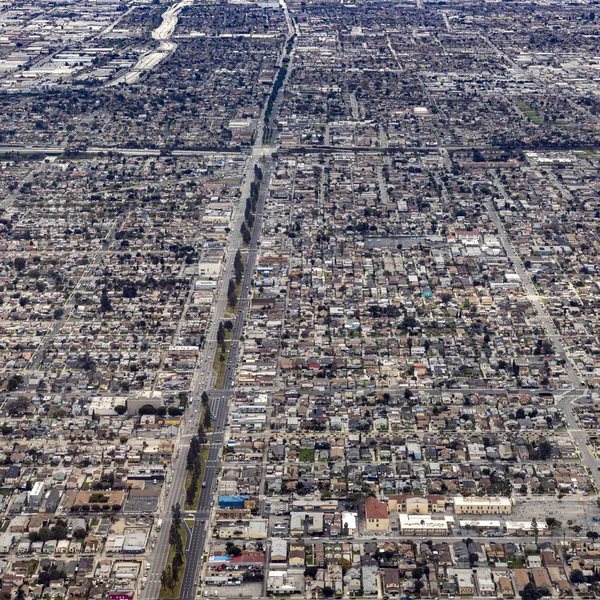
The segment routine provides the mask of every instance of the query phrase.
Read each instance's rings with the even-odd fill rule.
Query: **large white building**
[[[454,518],[450,516],[439,518],[434,518],[430,515],[421,515],[398,513],[400,529],[403,534],[424,535],[447,535],[449,531],[449,527],[453,524]]]
[[[45,491],[44,487],[44,483],[41,481],[36,481],[33,485],[32,490],[28,492],[28,504],[31,508],[35,509],[39,509],[43,500]]]

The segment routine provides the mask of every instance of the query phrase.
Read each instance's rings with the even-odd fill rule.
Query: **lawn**
[[[544,122],[543,120],[530,106],[523,102],[516,102],[516,104],[519,108],[533,123],[538,125]]]
[[[520,558],[516,557],[516,558],[507,561],[507,563],[508,567],[512,569],[517,568],[523,568],[524,564],[522,560]]]
[[[300,449],[299,456],[300,463],[301,462],[314,462],[315,451],[312,449],[302,448],[304,449]]]
[[[220,346],[216,350],[213,365],[213,369],[217,375],[215,386],[215,389],[219,389],[222,387],[224,379],[227,362],[227,359],[230,346],[230,341],[225,340],[225,352],[222,354]],[[223,360],[219,359],[223,355]]]
[[[204,475],[206,463],[208,457],[209,449],[209,445],[205,445],[200,449],[200,454],[201,470],[197,490],[192,504],[185,503],[185,510],[195,510],[197,506],[200,494],[202,487],[202,482]],[[188,471],[185,484],[185,490],[187,490],[191,482],[192,477],[193,473]]]
[[[161,584],[161,589],[159,594],[159,598],[167,600],[173,600],[179,598],[181,586],[185,569],[185,564],[186,560],[184,551],[183,556],[183,564],[180,570],[178,579],[174,586],[172,591],[168,588],[164,588]],[[185,529],[181,524],[179,530],[181,537],[183,548],[185,549],[187,541],[187,537]],[[175,553],[175,546],[171,545],[169,551],[167,562],[167,566],[171,564]]]

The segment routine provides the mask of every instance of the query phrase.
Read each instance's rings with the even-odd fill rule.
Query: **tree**
[[[318,572],[318,568],[313,566],[310,566],[305,568],[304,574],[306,577],[310,577],[315,578]]]
[[[67,527],[63,525],[55,525],[51,530],[52,538],[56,540],[61,540],[66,539],[67,535]]]
[[[66,579],[66,573],[62,570],[60,570],[55,566],[50,567],[50,568],[39,573],[38,578],[38,584],[45,586],[49,585],[50,581],[60,579]]]
[[[178,529],[174,522],[173,522],[169,531],[169,545],[178,547],[181,543],[181,537]]]
[[[135,298],[137,295],[137,290],[135,286],[131,285],[128,285],[123,288],[123,297],[126,298]]]
[[[235,256],[234,261],[235,280],[237,285],[241,282],[243,274],[244,267],[240,250],[238,249]]]
[[[14,267],[18,272],[23,271],[26,266],[27,262],[27,261],[24,257],[20,256],[19,256],[14,259],[13,263]]]
[[[537,520],[534,516],[531,523],[532,527],[533,534],[534,532],[534,537],[536,545],[538,544],[539,530]]]
[[[106,312],[112,311],[112,305],[107,293],[106,289],[104,289],[101,296],[101,312],[105,313]]]
[[[127,407],[123,405],[116,405],[114,408],[115,412],[119,415],[123,415],[127,410]]]
[[[212,421],[210,409],[207,406],[204,412],[203,425],[206,430],[210,429],[211,425],[212,425]]]
[[[168,588],[173,590],[173,581],[171,567],[167,566],[163,571],[161,575],[161,586],[164,588]]]
[[[579,569],[575,569],[570,573],[570,578],[571,582],[575,584],[579,583],[583,583],[585,582],[585,578],[581,570]]]
[[[228,303],[231,307],[235,307],[237,303],[237,291],[235,283],[233,279],[230,279],[229,281],[227,293]]]
[[[206,391],[204,391],[201,396],[201,400],[203,405],[206,406],[210,403],[209,402],[210,399]]]
[[[176,503],[172,508],[172,514],[173,522],[177,525],[175,526],[179,527],[181,520],[181,509],[179,503]]]
[[[242,223],[240,231],[242,236],[243,242],[248,245],[251,240],[251,235],[245,222],[243,223]]]
[[[25,413],[29,406],[28,400],[24,396],[20,396],[17,398],[11,399],[6,406],[7,413],[11,416],[20,416]],[[23,382],[23,378],[17,375],[10,378],[8,382],[8,391],[15,391]]]
[[[544,588],[538,588],[534,583],[528,583],[523,589],[520,593],[522,600],[539,600],[542,596],[547,595],[548,591]]]
[[[538,446],[538,455],[540,460],[546,460],[550,458],[552,454],[553,449],[551,444],[546,440],[542,440]]]
[[[138,410],[138,414],[141,415],[151,415],[156,414],[157,410],[155,407],[149,404],[145,404]]]
[[[200,444],[205,444],[207,443],[207,439],[203,424],[200,424],[198,430],[198,440]]]
[[[323,588],[323,592],[324,596],[328,598],[333,597],[334,593],[334,589],[329,586],[324,586]]]
[[[594,540],[594,541],[598,539],[599,535],[597,532],[593,531],[588,531],[586,534],[586,538],[587,536],[590,540]]]
[[[220,322],[219,325],[217,333],[217,343],[223,347],[224,347],[225,343],[225,330],[222,322]]]

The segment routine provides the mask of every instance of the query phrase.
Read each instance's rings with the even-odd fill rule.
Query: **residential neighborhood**
[[[599,34],[594,2],[350,0],[338,3],[288,0],[6,0],[0,11],[0,600],[192,600],[203,598],[379,599],[592,598],[600,596],[600,354],[598,310],[600,206]]]

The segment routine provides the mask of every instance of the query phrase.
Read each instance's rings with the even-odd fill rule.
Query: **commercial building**
[[[373,497],[368,497],[365,503],[365,507],[366,527],[367,531],[385,531],[389,530],[389,513],[387,504],[379,501]]]
[[[396,511],[411,514],[425,514],[445,512],[445,497],[440,495],[415,496],[413,495],[390,495],[388,499],[388,506],[390,511]]]
[[[430,515],[411,515],[400,512],[399,517],[400,530],[403,534],[422,535],[447,535],[449,532],[449,525],[454,521],[453,517],[449,517],[433,519]]]
[[[459,496],[454,499],[455,514],[510,514],[512,510],[512,503],[509,498],[499,497],[463,497]]]

